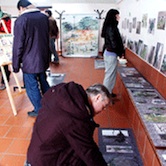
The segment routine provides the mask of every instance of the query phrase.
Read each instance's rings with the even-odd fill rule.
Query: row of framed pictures
[[[127,44],[126,43],[127,47],[128,48],[134,52],[137,55],[143,59],[151,65],[153,66],[161,72],[166,75],[166,54],[163,54],[164,44],[162,43],[157,42],[156,46],[149,46],[145,44],[144,44],[142,40],[135,41],[128,39]],[[125,39],[123,36],[123,40],[125,43]]]
[[[158,30],[165,30],[166,28],[166,11],[159,11],[158,14],[157,18],[151,17],[149,17],[147,13],[142,15],[142,20],[138,20],[138,18],[137,17],[133,17],[132,20],[130,20],[126,18],[125,17],[122,21],[122,29],[126,30],[127,28],[130,34],[131,33],[135,30],[136,34],[141,34],[141,29],[143,28],[147,28],[148,30],[146,31],[150,34],[154,34],[155,32],[155,28],[156,26]]]

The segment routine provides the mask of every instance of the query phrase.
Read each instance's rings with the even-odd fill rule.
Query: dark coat
[[[88,99],[86,93],[82,87],[74,82],[68,83],[63,83],[49,89],[45,94],[42,100],[42,107],[40,111],[34,126],[32,137],[30,145],[28,149],[27,158],[28,162],[33,166],[105,166],[107,165],[102,156],[96,144],[93,139],[93,134],[94,130],[97,125],[93,120],[91,113],[93,110],[89,104]]]
[[[26,73],[38,73],[46,71],[46,70],[49,66],[50,59],[49,55],[49,26],[48,17],[35,8],[34,10],[27,12],[24,13],[20,16],[19,16],[15,22],[14,27],[14,32],[13,53],[13,61],[12,59],[13,68],[14,72],[18,72],[21,67],[22,71]]]
[[[49,17],[49,33],[51,38],[55,38],[55,40],[58,36],[59,32],[59,28],[58,27],[55,19],[51,17]]]
[[[124,54],[124,48],[121,36],[118,29],[117,25],[111,25],[107,28],[105,38],[105,43],[104,47],[109,51],[114,52],[120,57]]]

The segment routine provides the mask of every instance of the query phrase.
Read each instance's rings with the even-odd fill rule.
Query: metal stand
[[[62,11],[61,13],[56,10],[54,11],[59,14],[59,18],[56,19],[59,19],[60,23],[60,45],[61,57],[62,55],[62,30],[61,23],[63,18],[62,17],[62,16],[65,11]]]
[[[103,17],[102,16],[102,15],[104,11],[105,10],[101,10],[101,12],[97,9],[98,10],[94,10],[98,15],[98,17],[96,17],[99,21],[99,25],[98,38],[98,49],[100,46],[100,30],[101,20],[105,18]],[[95,58],[103,58],[103,57],[99,55]],[[99,52],[99,51],[98,50],[98,52]]]

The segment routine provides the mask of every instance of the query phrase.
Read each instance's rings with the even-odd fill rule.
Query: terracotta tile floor
[[[31,137],[32,129],[35,119],[27,116],[27,112],[32,110],[33,108],[26,95],[25,89],[21,93],[17,90],[14,92],[12,87],[16,85],[12,75],[11,76],[10,85],[16,108],[18,113],[16,117],[13,115],[10,103],[8,99],[7,92],[6,90],[0,91],[0,166],[22,166],[26,158],[26,153],[28,145]],[[90,85],[94,83],[102,83],[104,75],[104,69],[94,69],[94,58],[66,58],[60,57],[60,65],[58,66],[51,64],[50,68],[53,73],[66,73],[64,82],[73,81],[82,84],[85,89]],[[116,127],[127,128],[131,126],[128,123],[126,114],[122,110],[119,100],[117,99],[114,104],[105,111],[95,117],[95,121],[100,124],[101,127]],[[16,75],[20,81],[22,86],[22,76],[21,72]],[[97,131],[96,129],[94,136],[96,143],[98,140]],[[118,89],[119,88],[115,87],[115,93],[119,94],[118,93]]]

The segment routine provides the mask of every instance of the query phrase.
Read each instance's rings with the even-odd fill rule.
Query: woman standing
[[[108,89],[110,93],[111,95],[112,93],[112,97],[116,97],[116,94],[113,94],[112,90],[113,90],[115,84],[117,71],[118,61],[117,57],[119,56],[120,58],[124,56],[124,48],[121,36],[119,32],[118,26],[119,18],[119,11],[115,9],[111,9],[107,12],[105,20],[103,24],[101,37],[105,38],[104,39],[104,56],[105,70],[105,74],[103,83]]]

